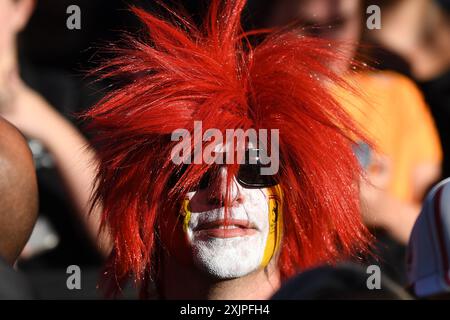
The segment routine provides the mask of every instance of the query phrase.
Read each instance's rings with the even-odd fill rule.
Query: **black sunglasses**
[[[262,170],[260,169],[271,166],[268,164],[262,164],[260,160],[259,149],[247,149],[245,155],[245,163],[239,165],[239,168],[236,177],[237,182],[244,188],[249,189],[269,188],[277,185],[278,183],[277,175],[265,175],[261,174]],[[210,168],[202,177],[197,188],[199,190],[203,190],[208,188],[211,182],[218,172],[216,168]],[[182,165],[184,166],[171,177],[169,184],[173,186],[185,172],[189,165]]]

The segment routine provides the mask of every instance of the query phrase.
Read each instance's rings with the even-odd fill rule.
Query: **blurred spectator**
[[[94,211],[92,216],[88,216],[90,196],[95,175],[95,154],[89,148],[86,140],[73,125],[58,112],[70,113],[76,111],[76,108],[64,109],[67,104],[61,103],[81,94],[71,80],[62,73],[46,69],[38,70],[19,60],[18,43],[18,34],[26,25],[34,9],[35,0],[1,0],[0,5],[0,16],[2,23],[0,34],[0,114],[16,126],[29,140],[38,173],[41,205],[40,209],[41,213],[48,215],[50,219],[40,221],[39,226],[50,223],[54,225],[39,229],[51,231],[55,228],[59,238],[63,239],[57,249],[38,261],[37,265],[64,267],[72,263],[85,264],[87,261],[97,263],[101,261],[96,249],[99,220],[98,211]],[[86,232],[83,227],[83,221],[88,221]],[[49,94],[45,97],[34,88]],[[49,104],[49,99],[56,104],[56,108]],[[70,215],[71,211],[78,213],[78,216]],[[34,237],[34,247],[36,247],[36,237]],[[31,250],[25,250],[29,256]],[[60,28],[66,28],[63,23]]]
[[[253,22],[256,26],[282,27],[286,26],[294,28],[299,34],[317,36],[330,40],[330,45],[342,58],[340,63],[330,66],[342,75],[361,95],[348,91],[336,92],[336,96],[348,109],[362,129],[374,143],[373,147],[355,148],[367,173],[367,179],[361,182],[362,212],[367,225],[373,229],[380,241],[379,248],[388,260],[393,257],[394,261],[385,261],[389,265],[393,265],[391,276],[401,282],[405,281],[405,272],[402,259],[409,236],[420,209],[421,202],[428,188],[439,178],[442,154],[437,133],[427,107],[419,91],[409,79],[394,72],[368,71],[353,63],[353,59],[357,54],[363,33],[365,10],[362,0],[283,0],[274,2],[267,2],[268,8],[263,9],[255,4],[255,12],[265,16],[256,16]],[[389,252],[399,249],[392,257]],[[385,250],[385,244],[390,247]]]
[[[304,272],[288,281],[272,298],[274,300],[371,300],[408,300],[412,298],[399,286],[385,276],[380,276],[380,289],[369,289],[367,283],[369,276],[361,266],[349,263],[343,263],[335,267],[329,266],[318,267]]]
[[[450,176],[450,48],[450,0],[401,0],[381,1],[368,1],[380,6],[382,15],[382,28],[378,30],[371,30],[366,32],[367,41],[372,42],[372,55],[381,68],[391,68],[402,72],[414,78],[422,91],[429,105],[440,134],[444,155],[443,170],[442,174],[444,178]],[[398,63],[400,57],[404,63]]]
[[[430,192],[425,201],[423,208],[415,225],[411,236],[408,248],[408,278],[410,287],[413,294],[419,298],[440,299],[450,299],[450,178],[440,183]]]

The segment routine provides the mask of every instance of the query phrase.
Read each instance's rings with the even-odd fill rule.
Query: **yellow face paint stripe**
[[[269,213],[268,217],[269,221],[269,231],[264,252],[262,260],[260,265],[265,268],[269,263],[278,249],[281,242],[282,232],[282,196],[281,189],[278,185],[274,187],[269,189]]]
[[[189,199],[187,198],[183,200],[182,207],[182,215],[184,215],[183,224],[183,229],[186,234],[188,230],[188,228],[189,223],[191,216],[191,212],[189,208]]]

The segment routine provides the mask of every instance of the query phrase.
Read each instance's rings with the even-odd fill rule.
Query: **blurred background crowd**
[[[450,177],[450,0],[249,0],[244,23],[246,28],[274,28],[288,26],[303,34],[328,39],[344,58],[340,64],[330,66],[356,88],[360,95],[337,91],[336,95],[374,144],[370,146],[364,143],[355,147],[355,151],[366,172],[366,178],[361,183],[362,216],[375,238],[375,257],[367,258],[362,265],[378,264],[383,274],[412,294],[421,297],[434,296],[450,292],[450,203],[444,183],[431,191],[438,182]],[[25,140],[6,122],[0,120],[0,256],[23,274],[26,284],[38,298],[100,298],[96,285],[108,249],[107,236],[98,235],[98,211],[88,216],[90,195],[94,173],[91,164],[93,160],[92,152],[84,148],[90,137],[85,135],[77,116],[101,98],[110,84],[93,81],[87,73],[108,57],[108,46],[119,39],[124,30],[132,34],[139,31],[139,23],[128,10],[130,3],[155,11],[154,1],[95,0],[0,0],[0,115],[20,130]],[[347,286],[336,281],[348,273],[365,274],[356,267],[341,266],[333,269],[325,267],[295,280],[305,284]],[[79,265],[83,273],[82,290],[66,290],[66,268],[71,265]],[[202,17],[206,7],[205,1],[172,1],[168,4],[180,4],[196,19]],[[81,9],[81,29],[69,30],[66,25],[68,7],[74,3]],[[368,28],[367,21],[376,11],[366,11],[373,4],[380,8],[381,29]],[[300,298],[327,297],[324,293],[338,290],[320,291],[311,288],[311,292],[297,293]],[[23,194],[32,194],[38,188],[39,199],[24,199]],[[28,147],[31,151],[33,163],[27,163]],[[131,287],[124,297],[136,297]],[[8,168],[8,163],[16,165],[18,172]],[[38,216],[28,214],[38,207]],[[11,216],[11,207],[19,213]]]

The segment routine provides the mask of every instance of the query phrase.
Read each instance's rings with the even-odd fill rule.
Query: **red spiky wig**
[[[127,79],[127,83],[110,93],[87,113],[99,158],[97,186],[94,200],[103,206],[103,223],[112,236],[114,248],[110,260],[113,273],[118,282],[132,273],[139,281],[149,275],[158,278],[158,252],[163,246],[160,240],[160,226],[169,214],[179,211],[179,206],[186,192],[201,179],[207,169],[204,165],[191,166],[175,185],[168,184],[171,176],[178,169],[169,158],[175,143],[170,140],[171,133],[178,128],[193,130],[194,121],[202,121],[204,130],[215,127],[223,132],[227,129],[280,129],[280,161],[279,182],[283,191],[284,203],[283,212],[284,226],[279,265],[282,276],[287,277],[302,269],[321,263],[331,263],[366,250],[369,236],[360,219],[358,180],[360,176],[360,168],[352,150],[352,143],[360,137],[349,117],[328,90],[328,86],[344,84],[328,67],[329,61],[336,58],[325,41],[304,37],[289,32],[269,34],[259,45],[251,46],[249,39],[253,34],[241,30],[240,19],[246,0],[212,0],[207,18],[201,28],[173,11],[171,22],[137,8],[132,9],[145,26],[145,39],[127,38],[128,48],[117,48],[117,58],[111,60],[101,69],[103,78]]]

